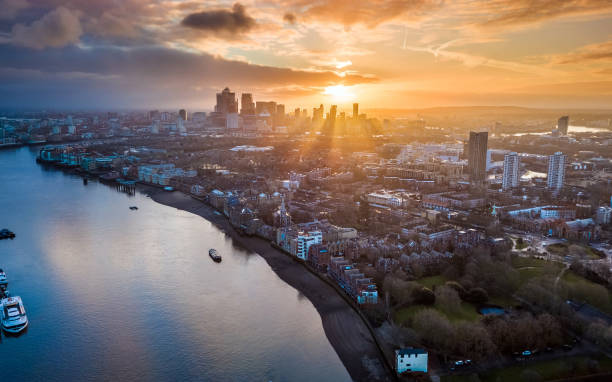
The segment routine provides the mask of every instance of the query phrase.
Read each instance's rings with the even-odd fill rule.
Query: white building
[[[298,233],[296,240],[296,246],[295,255],[299,258],[305,261],[307,260],[310,246],[322,243],[322,231],[311,231],[307,233]]]
[[[425,350],[421,349],[409,348],[399,349],[395,351],[396,357],[396,370],[398,374],[403,373],[407,371],[412,372],[422,372],[427,373],[428,369],[428,354]]]
[[[561,152],[557,152],[554,154],[549,156],[548,168],[547,183],[547,187],[550,189],[558,190],[562,188],[564,183],[565,173],[565,165],[567,161],[567,157]]]
[[[520,178],[520,158],[516,152],[512,152],[504,155],[504,166],[502,184],[502,189],[505,190],[518,187]]]
[[[235,130],[239,129],[239,117],[237,113],[228,113],[226,117],[226,128],[229,130]]]
[[[368,203],[381,205],[391,207],[401,207],[402,203],[402,199],[398,197],[388,193],[376,192],[367,194],[367,199]]]
[[[601,225],[610,224],[610,223],[612,219],[612,207],[602,206],[597,209],[596,218],[596,222]]]

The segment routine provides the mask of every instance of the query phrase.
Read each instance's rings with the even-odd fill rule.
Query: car
[[[573,348],[573,346],[569,344],[564,344],[563,346],[563,350],[566,351],[571,351]]]
[[[460,360],[459,361],[455,361],[454,365],[458,367],[460,367],[464,365],[464,361]]]
[[[529,350],[525,350],[520,354],[523,356],[531,356],[532,354],[533,353]]]

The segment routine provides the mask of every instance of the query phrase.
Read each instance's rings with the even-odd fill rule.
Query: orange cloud
[[[343,0],[286,0],[281,3],[283,7],[289,7],[296,13],[310,19],[341,24],[348,27],[354,24],[362,24],[372,28],[384,22],[404,16],[415,17],[419,17],[432,10],[439,8],[444,1],[438,0],[375,0],[365,1]]]
[[[574,52],[559,56],[556,58],[555,63],[561,64],[565,64],[588,63],[594,61],[612,61],[612,41],[606,41],[608,42],[588,45]]]
[[[573,16],[596,15],[612,11],[612,1],[608,0],[493,0],[471,3],[475,10],[478,10],[481,16],[487,19],[477,22],[479,25],[487,27],[504,27],[537,23],[542,21],[564,17]]]

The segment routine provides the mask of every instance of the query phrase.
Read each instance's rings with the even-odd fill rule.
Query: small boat
[[[221,262],[222,261],[222,257],[219,255],[215,249],[210,249],[209,251],[209,255],[213,260],[213,261],[217,262]]]
[[[11,239],[15,238],[15,234],[11,231],[7,229],[1,229],[0,232],[0,239],[6,239],[10,238]]]
[[[0,303],[2,317],[1,318],[2,328],[5,332],[12,333],[18,333],[25,329],[29,324],[23,303],[20,297],[16,296],[17,297],[10,297],[2,299]]]
[[[130,206],[129,209],[132,210],[138,210],[138,207],[136,206]]]
[[[8,280],[5,272],[0,267],[0,285],[4,285],[8,284]]]

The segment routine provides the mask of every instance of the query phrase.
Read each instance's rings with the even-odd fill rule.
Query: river
[[[25,148],[0,150],[0,228],[9,228],[17,234],[15,240],[0,240],[0,267],[8,273],[10,294],[22,296],[30,322],[28,330],[18,337],[2,335],[0,343],[0,375],[7,381],[35,380],[56,381],[76,380],[285,381],[349,381],[350,377],[325,335],[319,314],[308,300],[278,277],[261,257],[235,246],[225,234],[201,217],[156,203],[140,193],[132,197],[92,180],[85,186],[81,178],[35,164],[35,150]],[[212,246],[224,256],[221,264],[214,263],[207,255]],[[139,206],[137,211],[129,210],[132,205]]]

